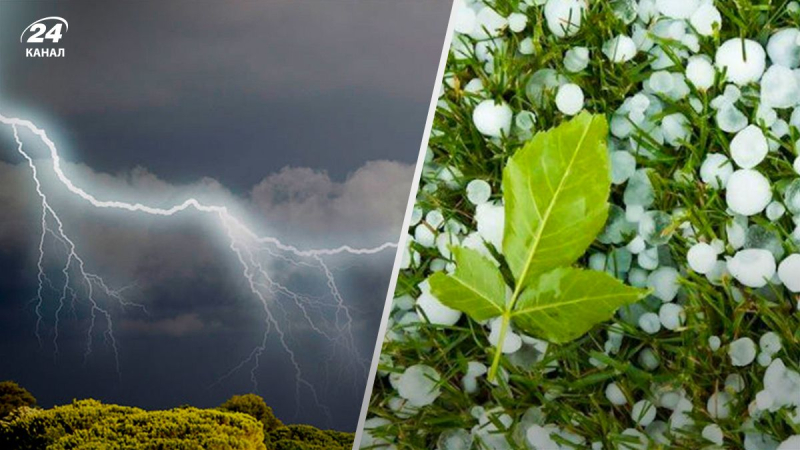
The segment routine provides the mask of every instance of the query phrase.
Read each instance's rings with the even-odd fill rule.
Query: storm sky
[[[371,246],[398,238],[448,20],[449,0],[331,0],[235,2],[147,1],[130,2],[0,2],[0,114],[31,119],[47,130],[65,157],[68,174],[94,193],[165,206],[194,195],[234,205],[260,233],[274,235],[300,247]],[[10,128],[0,127],[0,366],[0,379],[13,379],[29,389],[45,407],[87,397],[146,408],[167,408],[185,404],[203,407],[216,406],[231,395],[253,391],[249,364],[217,383],[259,344],[264,328],[263,310],[248,291],[216,221],[193,212],[167,219],[96,210],[58,189],[58,184],[42,175],[52,202],[93,271],[150,311],[113,308],[122,375],[115,373],[112,353],[99,332],[91,356],[85,358],[87,316],[79,310],[62,314],[58,355],[54,354],[53,307],[43,307],[42,345],[34,335],[37,249],[41,223],[41,208],[27,167],[16,152]],[[342,360],[291,311],[283,315],[292,345],[332,414],[326,415],[306,394],[294,396],[293,370],[275,340],[270,340],[255,374],[259,392],[283,421],[354,430],[366,375]],[[363,355],[371,356],[394,256],[390,251],[377,256],[332,258],[330,264],[354,317],[358,347]],[[63,16],[70,24],[60,44],[66,49],[66,58],[27,59],[19,35],[28,24],[44,16]],[[327,293],[318,273],[304,273],[276,264],[272,269],[292,272],[281,279],[316,296]],[[33,135],[20,135],[36,159],[47,155]],[[58,268],[58,245],[50,244],[46,268]],[[38,159],[45,173],[48,159]]]

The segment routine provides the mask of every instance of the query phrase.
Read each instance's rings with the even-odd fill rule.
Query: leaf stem
[[[496,349],[488,376],[488,381],[494,381],[502,355],[502,350],[507,332],[510,324],[511,317],[511,313],[510,309],[503,312],[498,344],[496,345]]]

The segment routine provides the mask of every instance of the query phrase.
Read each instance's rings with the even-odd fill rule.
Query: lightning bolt
[[[291,321],[282,322],[277,314],[289,317],[285,305],[276,299],[286,299],[297,308],[311,330],[334,344],[334,349],[343,349],[349,357],[344,359],[366,375],[367,362],[359,353],[353,333],[353,318],[325,258],[340,255],[374,255],[397,247],[396,243],[388,242],[369,248],[357,248],[346,245],[333,248],[301,249],[271,236],[260,236],[232,213],[226,205],[209,205],[193,197],[167,208],[155,207],[140,203],[100,199],[77,185],[63,170],[61,157],[55,144],[43,130],[30,121],[0,114],[0,123],[12,128],[17,151],[27,163],[35,189],[41,203],[41,234],[38,242],[37,275],[38,286],[34,300],[36,317],[35,335],[42,346],[41,328],[45,320],[43,309],[48,289],[58,294],[55,312],[53,345],[58,355],[58,325],[69,300],[74,315],[77,301],[87,302],[89,309],[89,318],[84,359],[88,359],[92,353],[97,327],[101,327],[106,342],[112,350],[117,371],[120,376],[119,351],[115,335],[111,307],[138,308],[147,312],[144,306],[125,299],[122,290],[111,289],[101,276],[90,272],[74,241],[69,235],[59,214],[51,204],[40,179],[37,163],[25,149],[19,131],[23,129],[37,137],[48,149],[53,172],[59,182],[67,191],[96,208],[122,210],[137,214],[168,217],[191,209],[211,215],[218,219],[228,241],[231,253],[236,257],[249,290],[263,308],[265,327],[262,340],[239,365],[218,380],[216,384],[250,364],[253,388],[258,391],[257,375],[269,335],[274,333],[295,373],[295,389],[298,411],[303,390],[308,391],[316,407],[330,416],[330,409],[323,404],[314,385],[308,379],[287,336],[286,327],[291,327]],[[277,281],[266,267],[272,259],[294,266],[320,270],[334,304],[293,291]],[[57,287],[47,275],[46,258],[46,244],[49,236],[63,251],[64,257],[60,269],[62,283]],[[332,329],[314,321],[312,311],[329,314],[333,317]]]

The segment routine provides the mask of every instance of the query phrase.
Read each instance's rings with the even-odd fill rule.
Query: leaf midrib
[[[492,307],[498,311],[498,315],[503,313],[503,309],[489,298],[486,294],[479,291],[470,284],[467,283],[457,276],[453,276],[454,280],[456,281],[466,288],[466,289],[475,294],[479,297],[487,301]]]
[[[513,311],[512,315],[516,315],[528,313],[567,306],[579,303],[618,297],[624,297],[626,296],[616,293],[612,294],[597,296],[585,296],[565,302],[557,303],[552,303],[519,309]]]
[[[571,158],[564,175],[560,181],[545,212],[544,216],[540,216],[541,222],[536,232],[533,246],[526,259],[526,262],[517,282],[511,304],[509,309],[513,308],[526,278],[538,249],[543,231],[550,216],[567,178],[571,171],[578,154],[591,127],[594,121],[594,117],[590,117],[589,123],[585,128]]]

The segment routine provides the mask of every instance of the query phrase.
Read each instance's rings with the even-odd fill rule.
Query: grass
[[[791,370],[800,370],[800,320],[796,309],[797,299],[781,286],[770,285],[756,290],[742,287],[728,276],[719,287],[687,268],[686,253],[693,242],[677,231],[662,251],[661,259],[670,260],[681,272],[679,301],[687,313],[686,325],[677,331],[663,330],[651,336],[621,318],[599,326],[583,337],[567,345],[551,345],[541,361],[520,363],[520,355],[500,358],[505,375],[496,386],[480,376],[478,393],[467,394],[460,384],[470,360],[489,364],[495,354],[485,327],[464,317],[453,327],[436,326],[422,322],[394,326],[393,332],[401,338],[384,342],[380,371],[398,374],[411,365],[424,364],[435,368],[441,376],[441,396],[409,417],[399,417],[389,404],[397,395],[387,376],[379,376],[375,383],[368,417],[385,417],[391,424],[372,431],[372,435],[383,436],[398,448],[434,448],[441,433],[453,429],[470,430],[479,423],[471,412],[476,405],[499,411],[489,419],[508,437],[508,448],[525,448],[523,417],[532,418],[531,408],[539,408],[544,422],[584,437],[586,444],[601,442],[604,448],[617,448],[632,440],[621,433],[636,426],[631,418],[631,405],[661,389],[683,389],[694,407],[690,414],[696,425],[680,434],[667,433],[670,445],[649,442],[650,448],[698,449],[712,444],[701,436],[702,427],[716,422],[723,430],[726,448],[745,448],[745,427],[749,404],[763,387],[764,368],[756,363],[734,368],[726,351],[727,344],[745,335],[756,342],[763,333],[774,330],[782,339],[783,349],[777,354]],[[475,55],[460,60],[451,53],[447,63],[445,94],[441,97],[429,146],[432,157],[426,166],[416,204],[424,211],[436,210],[474,230],[474,207],[467,201],[463,186],[476,177],[490,182],[494,199],[500,199],[502,170],[505,162],[530,136],[516,131],[500,140],[488,140],[475,129],[471,112],[478,98],[462,89],[471,78],[481,79],[486,97],[506,101],[516,113],[533,110],[537,118],[534,130],[545,130],[563,121],[550,92],[541,106],[533,103],[525,91],[530,76],[539,69],[551,67],[584,90],[586,110],[610,116],[626,98],[638,93],[652,72],[647,54],[639,52],[634,60],[614,65],[600,53],[604,42],[620,33],[629,34],[631,28],[615,16],[613,9],[621,1],[593,1],[578,34],[558,40],[548,32],[540,5],[527,8],[528,25],[522,33],[503,32],[506,49],[496,53],[490,74]],[[691,91],[705,107],[696,113],[686,99],[674,102],[665,98],[662,116],[678,111],[690,119],[691,137],[679,150],[639,136],[639,142],[654,154],[651,159],[637,155],[637,167],[648,167],[656,195],[654,210],[670,212],[681,207],[685,213],[673,216],[672,230],[689,222],[702,240],[726,239],[725,225],[730,219],[723,194],[699,182],[699,166],[710,151],[726,153],[732,136],[717,129],[709,102],[724,91],[725,84],[719,75],[715,86],[707,92]],[[788,1],[715,1],[723,17],[722,29],[714,36],[700,39],[701,52],[712,57],[721,41],[744,36],[764,44],[777,29],[798,26],[799,16],[787,10]],[[780,140],[780,148],[757,167],[778,191],[798,175],[792,169],[798,132],[795,128]],[[418,284],[431,275],[430,263],[441,257],[436,249],[410,244],[420,256],[420,263],[400,272],[396,296],[419,295]],[[734,396],[729,419],[711,419],[705,407],[710,394],[723,390],[726,376],[736,373],[745,379],[745,389]],[[753,417],[756,429],[779,442],[800,432],[800,425],[790,420],[790,409]],[[774,223],[760,213],[749,221],[780,235],[785,254],[798,252],[797,244],[789,238],[795,226],[789,213]],[[589,68],[574,75],[563,69],[563,52],[575,46],[586,46],[591,52]],[[604,345],[611,325],[621,328],[625,338],[617,354],[605,354]],[[748,86],[738,107],[753,121],[758,100],[757,90]],[[605,398],[605,387],[612,381],[621,386],[629,404],[615,407]],[[656,370],[645,370],[637,360],[642,349],[651,349],[660,361]],[[438,172],[454,167],[460,187],[451,190],[438,180]],[[497,0],[495,8],[502,16],[521,10],[519,0]],[[517,53],[522,38],[532,37],[536,53],[528,56]],[[608,252],[617,246],[595,242],[580,264],[585,265],[592,252]],[[610,202],[622,206],[624,185],[615,187]],[[682,48],[678,42],[658,41],[669,55]],[[714,353],[707,344],[710,336],[720,336],[723,346]],[[508,428],[498,421],[502,412],[514,418],[514,424]],[[655,311],[660,301],[649,298],[641,306]],[[669,411],[659,407],[657,420],[668,422]],[[683,72],[683,61],[667,70]],[[674,174],[694,174],[690,181]],[[791,110],[778,113],[786,121]],[[401,311],[393,311],[393,318],[399,319]],[[477,441],[474,448],[487,448]]]

